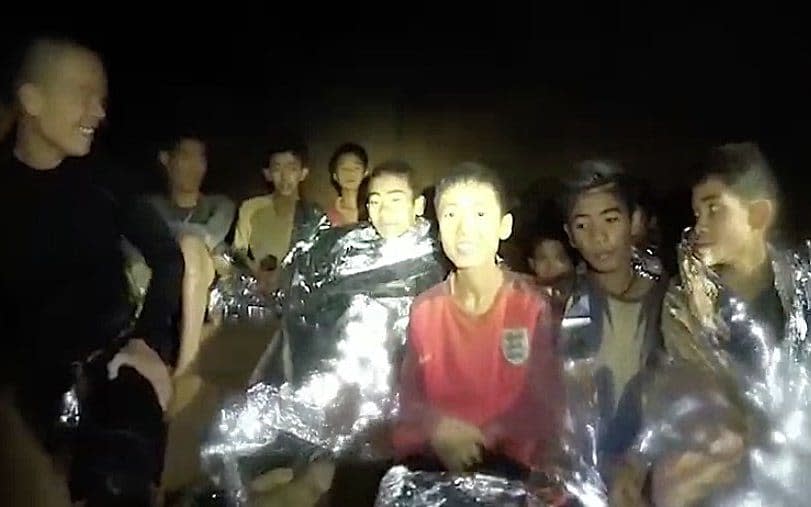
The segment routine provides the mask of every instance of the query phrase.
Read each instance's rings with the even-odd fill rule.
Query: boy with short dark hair
[[[151,196],[151,202],[176,235],[191,234],[199,237],[210,251],[222,245],[231,227],[235,213],[235,206],[227,196],[214,194],[203,194],[201,190],[208,168],[207,146],[203,139],[192,133],[184,133],[174,137],[167,146],[159,151],[158,158],[161,165],[165,168],[168,182],[167,193]]]
[[[354,143],[344,143],[338,147],[330,158],[329,167],[331,181],[338,194],[335,204],[328,209],[327,213],[332,226],[341,226],[356,223],[359,219],[359,195],[361,186],[369,173],[369,158],[367,152],[361,145]]]
[[[713,148],[692,188],[692,205],[696,220],[691,241],[701,266],[718,276],[719,290],[739,301],[741,316],[725,317],[726,338],[718,345],[730,356],[731,362],[742,365],[754,375],[760,374],[763,351],[749,338],[753,322],[771,346],[778,347],[799,327],[807,326],[807,314],[796,315],[796,293],[807,294],[806,282],[786,260],[792,258],[792,253],[781,249],[772,242],[779,209],[779,192],[770,165],[756,143],[745,142],[728,144]],[[673,505],[685,501],[710,504],[721,503],[752,471],[747,469],[747,452],[760,444],[749,435],[766,433],[758,426],[759,414],[752,418],[751,408],[741,404],[738,392],[745,389],[737,382],[731,386],[735,393],[721,392],[740,416],[736,422],[716,419],[706,421],[705,431],[715,436],[706,446],[682,450],[655,461],[652,472],[652,496],[657,505]],[[685,266],[681,270],[680,286],[674,283],[669,289],[662,315],[662,328],[666,349],[679,363],[689,366],[692,378],[705,379],[695,388],[706,394],[715,381],[725,385],[727,372],[715,364],[703,341],[708,322],[713,322],[719,303],[710,299],[701,289],[703,279]],[[790,437],[783,445],[791,447],[793,443]],[[783,456],[786,452],[778,450],[775,455]],[[684,395],[693,397],[687,389]]]
[[[588,455],[597,455],[595,464],[609,483],[613,468],[633,441],[641,424],[641,396],[644,373],[661,348],[660,313],[666,282],[653,273],[647,273],[635,267],[633,243],[640,226],[640,216],[630,184],[621,167],[611,161],[591,160],[578,164],[574,178],[567,183],[562,202],[566,222],[564,228],[572,245],[584,260],[585,270],[578,273],[564,314],[561,350],[567,359],[586,359],[597,362],[593,378],[599,420],[601,425],[596,436],[584,435],[584,445],[597,447],[584,452]],[[584,430],[587,423],[575,421],[575,429]]]
[[[289,345],[289,354],[279,354],[280,347],[271,345],[256,370],[256,383],[237,410],[262,428],[245,436],[238,432],[250,425],[230,429],[231,416],[225,422],[225,431],[218,421],[215,441],[206,447],[218,463],[223,458],[221,449],[227,449],[233,441],[284,441],[283,450],[272,446],[256,453],[270,455],[275,467],[262,473],[247,493],[264,505],[311,505],[331,487],[333,470],[336,483],[330,492],[332,505],[372,505],[380,477],[391,464],[390,425],[396,402],[394,386],[403,352],[408,316],[414,296],[435,285],[446,273],[430,223],[421,218],[425,204],[409,164],[392,160],[375,168],[370,179],[367,207],[371,222],[323,230],[305,253],[294,260],[292,283],[286,287],[282,317],[282,335]],[[301,406],[324,407],[304,417],[295,409]],[[308,462],[326,448],[335,455]],[[218,474],[222,471],[220,466],[211,468]],[[293,434],[298,443],[289,440]]]
[[[551,203],[543,207],[540,214],[541,222],[535,229],[528,254],[527,263],[536,281],[543,291],[552,296],[552,301],[561,309],[571,292],[574,279],[576,253],[570,244],[562,227],[563,220],[556,211],[555,204]]]
[[[405,358],[400,378],[400,420],[394,434],[394,444],[400,458],[431,466],[435,459],[447,470],[488,469],[508,475],[521,474],[548,461],[552,443],[556,441],[563,399],[550,303],[536,290],[531,280],[503,269],[497,264],[496,255],[500,241],[506,240],[512,232],[512,216],[507,207],[504,186],[492,171],[476,163],[463,163],[437,185],[435,200],[443,249],[454,265],[454,270],[445,281],[417,297],[411,310]]]
[[[203,194],[201,189],[208,167],[206,144],[198,135],[189,132],[177,135],[158,155],[159,161],[166,171],[168,184],[167,192],[150,196],[150,202],[164,220],[176,237],[183,253],[186,268],[183,280],[180,344],[174,375],[178,376],[186,372],[197,357],[205,331],[204,322],[210,287],[216,276],[212,255],[225,247],[224,242],[234,220],[235,206],[229,198],[223,195]]]
[[[273,193],[245,200],[240,206],[233,245],[236,250],[246,253],[260,281],[269,289],[278,283],[278,268],[290,250],[302,239],[311,239],[321,227],[323,212],[316,205],[303,201],[300,197],[300,185],[309,174],[306,145],[290,140],[268,150],[268,166],[261,170],[266,181],[273,186]]]

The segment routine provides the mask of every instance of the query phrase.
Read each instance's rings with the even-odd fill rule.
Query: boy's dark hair
[[[654,191],[649,181],[645,178],[633,176],[635,177],[629,177],[628,182],[629,186],[633,189],[633,194],[636,198],[636,208],[641,210],[649,217],[658,215],[658,211],[656,203],[656,199]]]
[[[290,153],[298,159],[303,167],[308,167],[309,161],[308,150],[306,144],[298,138],[294,137],[279,139],[266,150],[266,157],[264,163],[268,163],[271,157],[276,154],[285,153]]]
[[[370,182],[373,179],[383,175],[392,175],[403,179],[407,182],[415,197],[418,195],[419,191],[416,184],[413,167],[406,162],[401,160],[388,160],[376,166],[372,171],[369,178]]]
[[[753,142],[742,142],[722,145],[711,149],[708,157],[700,168],[699,175],[693,186],[704,182],[710,178],[718,178],[731,188],[733,192],[747,200],[760,199],[768,199],[776,202],[779,197],[779,189],[770,165],[758,145]]]
[[[359,158],[364,166],[368,166],[368,155],[365,149],[358,144],[349,142],[341,145],[335,150],[330,159],[329,164],[329,169],[331,174],[335,173],[337,169],[337,164],[340,157],[347,154],[353,154]]]
[[[574,174],[570,179],[563,181],[563,191],[561,196],[560,209],[567,222],[577,200],[583,193],[603,187],[608,191],[615,194],[625,207],[629,215],[636,209],[636,199],[633,182],[618,163],[612,161],[600,159],[581,161],[574,167]]]
[[[454,167],[437,185],[434,197],[434,206],[438,207],[442,195],[450,188],[459,184],[470,183],[476,183],[486,185],[491,187],[495,195],[502,214],[508,213],[512,208],[507,190],[502,180],[496,172],[481,164],[474,162],[464,162]]]
[[[191,140],[198,141],[203,144],[207,145],[205,138],[200,133],[195,130],[189,129],[183,129],[181,130],[177,130],[171,135],[167,137],[161,145],[160,149],[170,153],[177,149],[182,141]]]
[[[549,240],[558,241],[562,244],[570,260],[574,263],[577,258],[577,252],[571,245],[563,227],[564,221],[559,212],[557,207],[552,200],[546,202],[541,206],[535,230],[530,238],[528,256],[530,258],[534,256],[535,249],[541,242]]]
[[[555,241],[560,242],[566,255],[572,264],[576,265],[580,257],[578,252],[570,243],[568,238],[562,230],[562,225],[558,228],[548,227],[544,227],[537,231],[529,245],[529,250],[527,254],[528,259],[534,258],[536,248],[545,241]]]
[[[368,167],[368,155],[365,149],[358,144],[350,142],[342,144],[335,150],[330,158],[328,167],[331,175],[330,182],[340,195],[341,190],[340,186],[334,179],[337,169],[337,165],[341,156],[348,154],[352,154],[358,157],[361,161],[364,167]]]

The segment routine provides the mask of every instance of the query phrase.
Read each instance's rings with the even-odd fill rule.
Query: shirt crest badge
[[[522,365],[529,359],[529,337],[527,328],[513,328],[511,329],[505,329],[502,336],[501,347],[504,358],[511,364],[516,365]]]

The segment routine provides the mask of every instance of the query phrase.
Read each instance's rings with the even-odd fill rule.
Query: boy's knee
[[[185,266],[185,275],[201,281],[212,282],[214,277],[214,268],[210,253],[204,242],[196,236],[192,235],[184,235],[179,238],[179,245],[184,258]]]

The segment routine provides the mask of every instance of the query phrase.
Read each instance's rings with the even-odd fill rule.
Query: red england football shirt
[[[416,298],[411,309],[406,352],[400,379],[400,417],[394,433],[394,445],[399,457],[406,457],[430,452],[429,443],[433,428],[439,417],[448,416],[476,425],[485,435],[487,449],[504,455],[529,467],[542,465],[556,440],[563,403],[563,390],[556,348],[554,316],[549,303],[528,278],[505,271],[504,281],[489,310],[481,315],[472,315],[464,311],[452,297],[448,279]]]

